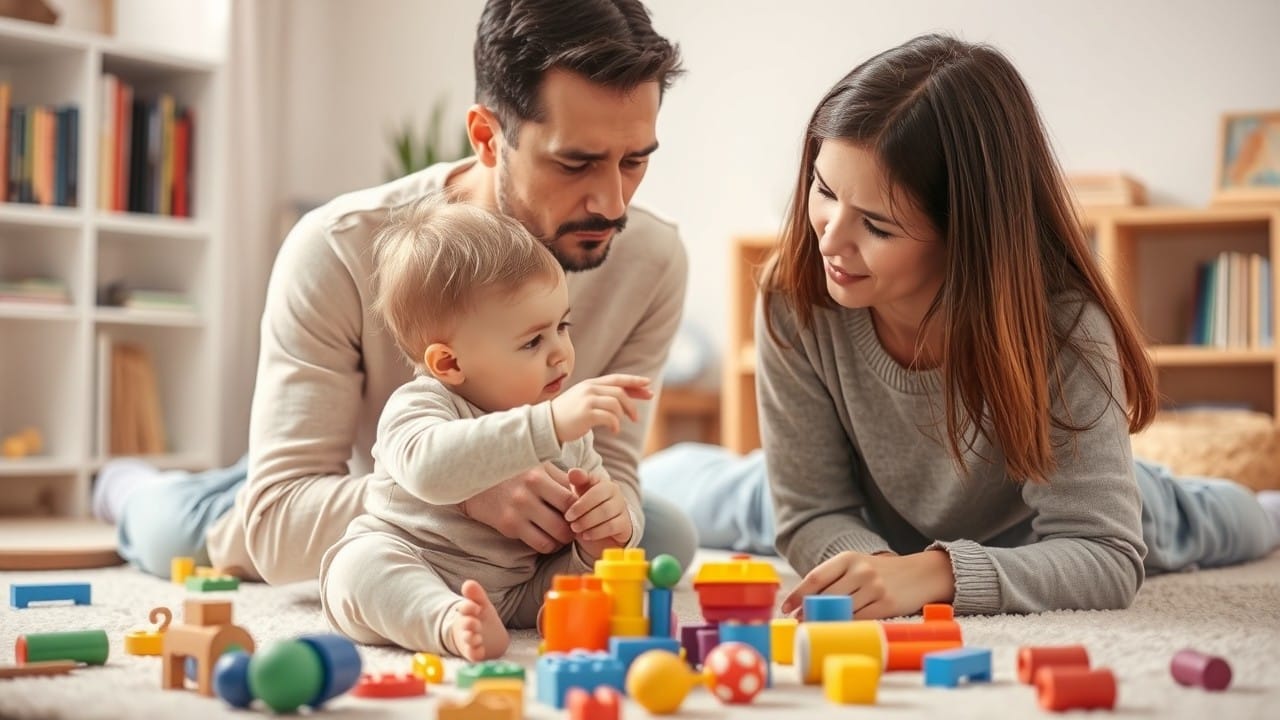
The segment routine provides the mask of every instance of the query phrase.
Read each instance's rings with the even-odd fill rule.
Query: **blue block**
[[[298,641],[308,645],[315,651],[321,662],[325,676],[325,680],[318,694],[305,704],[315,710],[329,700],[348,691],[356,685],[362,671],[362,660],[353,642],[345,637],[334,634],[318,634],[297,637]]]
[[[669,638],[673,635],[672,622],[672,591],[668,588],[653,588],[648,590],[648,615],[650,622],[650,637]]]
[[[765,661],[767,686],[772,688],[772,676],[771,635],[770,626],[766,623],[751,623],[747,624],[732,621],[720,623],[719,638],[721,643],[732,642],[739,642],[747,644],[757,650]]]
[[[831,621],[846,622],[853,619],[854,611],[852,597],[845,595],[810,595],[803,599],[803,618],[805,622],[826,622]]]
[[[673,638],[653,637],[610,637],[609,654],[619,660],[623,666],[624,672],[628,671],[636,658],[645,651],[657,649],[664,650],[679,656],[680,652],[680,643]]]
[[[967,679],[969,683],[980,682],[991,682],[992,674],[991,649],[967,647],[929,653],[923,656],[924,685],[930,687],[944,687],[953,688],[957,687],[961,679]]]
[[[570,653],[547,653],[538,660],[536,666],[537,700],[558,709],[564,709],[568,691],[576,686],[590,692],[603,685],[614,688],[621,694],[625,694],[625,669],[619,660],[603,652],[590,652],[576,650]]]
[[[76,605],[90,605],[91,589],[89,583],[65,583],[63,584],[12,584],[10,590],[10,603],[13,608],[20,609],[26,608],[33,602],[61,601],[66,600],[72,601]]]

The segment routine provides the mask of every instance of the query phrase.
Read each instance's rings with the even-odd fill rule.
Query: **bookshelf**
[[[224,185],[225,83],[222,63],[159,52],[94,34],[0,19],[0,83],[9,85],[11,105],[78,107],[74,172],[76,204],[64,207],[0,200],[0,281],[34,277],[54,279],[66,288],[68,303],[0,302],[0,439],[34,426],[43,436],[39,454],[0,460],[0,516],[48,515],[79,519],[88,516],[92,477],[111,456],[110,347],[123,343],[142,349],[152,366],[161,428],[151,436],[164,438],[161,449],[145,457],[164,469],[202,469],[218,463],[223,343],[219,311],[223,303],[222,217]],[[183,199],[188,217],[174,217],[179,205],[169,183],[151,187],[157,197],[168,197],[163,214],[103,209],[104,161],[107,74],[130,86],[136,99],[168,96],[178,109],[189,108],[195,121],[186,158],[189,174],[168,169],[170,182],[190,178]],[[153,292],[148,297],[182,297],[185,303],[174,308],[163,302],[104,305],[104,288],[112,285]]]
[[[1280,348],[1251,341],[1229,348],[1188,344],[1187,338],[1195,310],[1197,269],[1225,252],[1256,254],[1273,260],[1280,257],[1280,207],[1260,205],[1249,207],[1173,208],[1139,207],[1092,210],[1083,218],[1103,267],[1122,301],[1133,310],[1148,341],[1165,409],[1205,406],[1242,407],[1276,416],[1280,403]],[[776,243],[774,236],[737,237],[731,245],[729,318],[721,416],[723,445],[740,453],[760,446],[755,387],[754,309],[757,271]],[[1272,325],[1280,308],[1274,290],[1270,298]],[[1271,287],[1275,289],[1280,273],[1272,262],[1269,273]]]

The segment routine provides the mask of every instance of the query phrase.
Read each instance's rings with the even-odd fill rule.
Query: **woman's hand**
[[[948,553],[941,550],[930,550],[906,556],[890,554],[869,555],[848,551],[840,553],[814,568],[783,600],[780,612],[787,614],[802,608],[803,598],[809,595],[852,595],[856,619],[880,619],[915,614],[927,603],[950,602],[954,599],[955,582]]]

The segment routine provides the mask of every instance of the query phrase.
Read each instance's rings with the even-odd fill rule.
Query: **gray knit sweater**
[[[1055,432],[1058,466],[1048,483],[1016,483],[1007,476],[1003,451],[981,436],[965,454],[969,472],[962,474],[943,441],[941,372],[906,370],[883,350],[867,309],[816,308],[813,326],[805,331],[779,298],[768,307],[782,344],[770,339],[760,310],[757,314],[758,388],[763,442],[778,524],[777,548],[802,575],[840,551],[913,553],[932,547],[949,551],[956,581],[954,604],[957,613],[1037,612],[1058,609],[1109,609],[1129,606],[1142,582],[1145,548],[1141,531],[1141,500],[1134,476],[1114,334],[1105,314],[1096,305],[1060,300],[1055,317],[1094,350],[1086,361],[1070,352],[1060,358],[1063,391],[1053,410],[1061,418],[1064,406],[1074,424],[1092,427],[1072,437]]]

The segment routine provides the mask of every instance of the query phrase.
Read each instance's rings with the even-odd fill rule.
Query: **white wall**
[[[1153,203],[1204,204],[1211,193],[1218,117],[1223,110],[1280,107],[1279,3],[1274,0],[1239,0],[1225,5],[1202,0],[1084,0],[1028,3],[1015,0],[861,0],[648,0],[658,30],[681,45],[689,72],[668,95],[659,122],[660,149],[636,198],[679,220],[692,263],[687,316],[722,340],[727,290],[722,270],[733,234],[777,231],[793,180],[804,121],[825,90],[858,62],[924,31],[948,31],[971,41],[989,41],[1004,50],[1027,77],[1067,170],[1126,170],[1146,182]],[[472,90],[471,46],[482,0],[313,0],[295,3],[292,68],[289,193],[295,197],[319,198],[381,180],[387,158],[385,129],[409,115],[423,119],[436,96],[447,93],[460,121]]]

